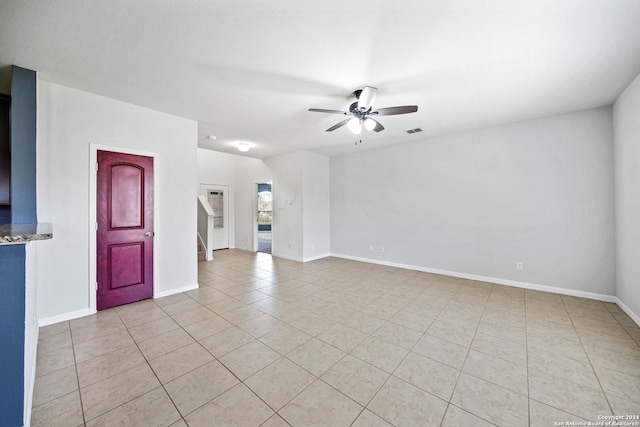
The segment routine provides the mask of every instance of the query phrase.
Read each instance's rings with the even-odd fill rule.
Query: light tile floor
[[[199,263],[200,289],[155,300],[149,300],[103,311],[95,315],[41,328],[32,416],[33,426],[323,426],[554,426],[555,421],[597,420],[597,416],[640,414],[640,328],[615,304],[331,258],[302,264],[238,250],[216,251],[215,261]]]

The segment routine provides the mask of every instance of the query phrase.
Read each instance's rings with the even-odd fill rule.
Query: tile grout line
[[[140,348],[138,343],[131,334],[129,327],[125,323],[120,316],[120,312],[116,311],[118,317],[125,327],[129,335],[133,341],[136,347],[144,359],[149,368],[156,378],[165,393],[172,403],[177,413],[180,417],[186,424],[186,420],[184,420],[184,417],[177,407],[173,399],[166,389],[165,386],[157,375],[157,374],[150,364],[147,358]],[[152,389],[141,395],[137,397],[139,397],[153,390]],[[123,405],[128,402],[126,402],[118,406],[118,407]],[[158,306],[163,312],[162,307]],[[165,312],[170,318],[171,316]],[[130,401],[136,399],[136,398],[129,400]],[[146,323],[151,323],[150,321]],[[178,422],[179,420],[174,422]]]
[[[78,395],[80,402],[80,408],[82,413],[83,421],[83,425],[86,425],[87,421],[84,410],[84,403],[82,397],[82,393],[79,380],[78,365],[76,354],[75,344],[73,340],[73,334],[71,326],[71,321],[68,321],[70,337],[71,337],[71,346],[73,354],[74,360],[74,369],[76,374],[76,378],[78,390]]]
[[[251,375],[247,379],[251,378],[270,366],[271,366],[282,359],[284,359],[294,364],[307,372],[315,378],[313,381],[301,390],[294,396],[290,399],[278,410],[276,410],[265,401],[248,385],[243,381],[238,378],[241,383],[246,387],[257,397],[271,409],[271,410],[288,424],[291,425],[283,416],[279,414],[279,411],[284,408],[306,390],[318,381],[321,381],[341,394],[353,401],[350,397],[345,395],[341,392],[325,382],[318,376],[308,371],[303,367],[292,361],[285,355],[260,340],[261,337],[251,336],[254,340],[262,343],[280,355],[280,357],[266,366]],[[284,325],[278,327],[272,331],[265,334],[263,336],[267,335],[281,328],[285,325],[287,325],[299,330],[290,324],[279,319],[266,312],[262,312],[284,323]],[[289,354],[302,346],[312,339],[318,339],[323,342],[325,342],[314,336],[307,334],[311,336],[311,339],[288,352]],[[347,356],[349,354],[345,352],[345,354],[328,369],[325,373]],[[277,297],[269,296],[285,303],[289,305],[289,303]],[[332,347],[333,347],[330,343],[324,343]],[[247,306],[251,306],[251,304],[244,304]],[[234,324],[235,328],[239,325]],[[355,403],[359,405],[359,403],[354,401]],[[305,331],[300,331],[305,333]]]
[[[403,363],[406,358],[413,350],[419,341],[423,338],[427,331],[428,331],[429,327],[428,326],[425,330],[411,348],[394,369],[383,383],[369,400],[367,404],[361,412],[362,413],[373,400],[380,392],[389,381],[394,375],[393,375],[399,366]],[[403,311],[401,310],[412,302],[420,295],[424,294],[425,292],[436,280],[435,280],[431,283],[430,283],[428,287],[423,290],[411,300],[405,304],[403,306],[398,312]],[[413,385],[414,384],[407,383],[423,391],[432,395],[441,400],[445,400],[437,396],[436,396],[429,392]],[[430,325],[433,324],[442,311],[444,309],[441,309],[434,319],[431,320]],[[394,424],[380,415],[373,413],[376,415],[387,422],[391,424]],[[357,359],[362,361],[362,362],[370,364],[370,363],[359,358],[355,355],[351,355],[352,357],[357,358]],[[397,377],[394,377],[400,381],[407,382]],[[376,331],[381,328],[384,324],[382,325],[376,329]],[[447,301],[447,304],[452,298],[451,296]],[[444,413],[443,414],[443,418],[446,413],[446,408]],[[389,318],[388,320],[385,320],[385,323],[389,322]],[[386,373],[388,372],[382,370],[379,368],[377,368]],[[386,293],[382,296],[390,294]],[[447,403],[447,409],[448,407],[448,401]],[[370,336],[374,335],[372,333]],[[383,341],[385,340],[380,340]],[[391,344],[393,343],[388,343]]]
[[[596,372],[591,359],[582,340],[581,336],[577,332],[573,319],[570,314],[568,310],[565,301],[561,296],[561,299],[563,306],[567,312],[570,321],[572,326],[576,332],[576,334],[586,356],[592,371],[597,381],[601,391],[610,410],[612,415],[615,413],[609,400],[609,398],[602,385],[599,377]],[[578,417],[582,418],[581,416]]]
[[[526,363],[527,385],[527,399],[528,417],[529,425],[531,425],[531,393],[529,361],[529,355],[528,332],[528,325],[527,306],[526,289],[524,292],[524,302],[525,330],[525,357]]]
[[[330,343],[328,343],[324,341],[316,336],[312,336],[312,339],[315,338],[332,347],[335,348],[344,353],[338,360],[321,375],[316,377],[314,373],[309,373],[314,376],[316,379],[310,384],[304,388],[292,398],[280,409],[282,409],[285,407],[297,397],[301,394],[313,384],[318,381],[322,381],[324,384],[333,389],[337,392],[349,399],[355,403],[359,406],[363,407],[350,425],[354,423],[366,408],[367,405],[363,405],[356,401],[352,398],[325,381],[320,378],[323,376],[339,363],[341,361],[348,356],[350,356],[356,358],[359,360],[362,360],[351,354],[351,352],[347,352],[334,346]],[[382,325],[381,326],[377,328],[363,340],[363,342],[370,337],[379,329]],[[389,377],[385,381],[378,391],[383,387],[391,376],[389,373]],[[350,327],[341,322],[337,322],[335,323],[343,326],[348,327]],[[297,365],[298,367],[299,365],[292,361],[284,355],[281,356]],[[374,396],[368,401],[370,402],[375,397],[375,393]],[[300,347],[305,344],[304,343],[297,347],[296,348],[296,349]],[[277,411],[276,412],[280,417],[284,419]],[[300,366],[302,369],[306,371],[306,369],[305,368]],[[327,318],[321,315],[318,316],[320,316],[326,319],[328,319]],[[365,361],[361,361],[364,363],[370,364]],[[289,352],[289,353],[293,352],[295,349],[294,349]],[[288,323],[285,323],[290,326],[292,326]],[[354,328],[353,328],[351,329],[358,330]],[[361,333],[362,331],[357,330]],[[313,313],[317,315],[319,314],[315,313]],[[404,305],[406,306],[408,303]],[[252,376],[255,375],[254,373]],[[358,347],[358,345],[355,346]],[[275,348],[274,351],[276,351]],[[387,322],[386,320],[385,323]]]
[[[274,412],[274,416],[276,413],[279,417],[284,419],[283,417],[279,415],[278,412],[265,401],[250,387],[246,384],[244,380],[242,380],[227,366],[207,349],[197,340],[195,340],[195,337],[192,337],[199,345],[213,357],[214,357],[214,360],[218,362],[238,380],[238,383],[231,387],[212,399],[206,402],[202,405],[190,412],[190,414],[196,411],[214,400],[226,393],[233,388],[234,388],[238,385],[241,384],[245,387],[256,397],[261,401]],[[285,356],[278,352],[274,349],[272,349],[272,350],[277,352],[280,356],[280,357],[259,370],[248,377],[246,378],[248,379],[252,377],[263,370],[279,361],[279,360],[283,359],[290,360],[285,357]],[[253,340],[252,342],[256,341],[261,342],[258,337],[252,336]],[[238,325],[231,322],[228,322],[234,327],[238,328]],[[271,415],[268,419],[264,421],[261,425],[267,422],[273,415]],[[313,382],[308,386],[304,388],[299,394],[311,385]],[[237,348],[241,348],[245,345],[251,344],[249,343],[248,343],[241,346]],[[243,303],[246,305],[244,306],[250,306],[250,304]],[[295,398],[297,395],[291,399],[288,403]],[[213,312],[217,315],[220,316],[220,314]],[[188,374],[189,373],[184,373],[183,376]],[[237,349],[230,351],[232,352],[236,350],[238,350]],[[190,372],[194,371],[192,370],[193,371],[188,371]],[[233,297],[232,297],[232,298],[236,299]],[[266,344],[265,344],[265,345],[269,346]],[[288,421],[287,424],[289,424]],[[275,328],[278,329],[280,328]]]
[[[429,324],[429,325],[421,335],[419,339],[416,341],[407,354],[396,368],[395,370],[394,368],[394,373],[396,372],[399,367],[406,359],[406,358],[413,350],[418,344],[423,337],[427,334],[427,332],[431,326],[438,318],[448,303],[452,300],[453,296],[447,300],[447,302],[444,307],[442,307],[434,319],[433,318]],[[445,417],[449,407],[451,398],[455,389],[458,380],[461,372],[461,369],[460,372],[452,389],[451,394],[448,401],[446,401],[445,400],[446,404],[445,410],[442,415],[442,419],[440,420],[439,425],[441,425],[444,421],[444,417]],[[438,280],[434,280],[429,286],[418,295],[420,295],[424,294],[427,289],[433,285],[433,283],[437,281]],[[428,393],[434,395],[419,387],[416,387]],[[443,400],[439,396],[435,396]],[[434,359],[428,358],[432,360]],[[392,375],[393,377],[393,372]]]
[[[483,310],[475,330],[472,338],[467,349],[467,352],[461,366],[459,370],[459,374],[452,389],[451,395],[448,402],[447,407],[440,424],[444,421],[444,416],[446,416],[446,411],[448,411],[450,405],[454,406],[451,401],[456,390],[460,379],[464,371],[463,370],[471,350],[472,345],[481,323],[485,313],[487,303],[494,288],[494,284],[492,284],[491,289],[487,297],[483,306]],[[477,417],[489,422],[490,421],[486,420],[478,415],[469,411],[468,412]],[[463,407],[462,409],[466,411]]]
[[[234,377],[235,377],[238,382],[239,383],[235,384],[222,392],[220,394],[205,402],[201,405],[195,408],[187,414],[183,415],[179,410],[173,399],[166,389],[164,384],[163,384],[158,377],[158,380],[176,408],[177,412],[181,415],[182,420],[186,423],[185,417],[197,411],[198,410],[237,386],[238,384],[242,384],[246,386],[242,380],[228,367],[200,343],[200,341],[195,339],[191,334],[185,330],[183,326],[176,322],[172,315],[163,310],[162,307],[160,307],[165,313],[170,318],[179,325],[179,329],[181,329],[195,341],[201,347],[214,358],[214,361],[217,361],[222,366]],[[183,374],[178,377],[171,380],[172,381],[185,376],[189,374],[195,370],[201,367],[201,366],[193,369]],[[208,309],[208,307],[202,304],[187,294],[186,296],[197,302],[199,305]],[[216,315],[222,318],[219,314],[211,310]],[[155,371],[151,368],[156,376]],[[249,390],[253,393],[253,390]],[[187,347],[184,346],[180,348]],[[212,336],[216,334],[210,335]],[[204,339],[209,337],[205,337]],[[229,294],[224,294],[227,295]],[[223,331],[218,331],[221,332]],[[187,344],[190,345],[192,344]],[[163,356],[158,356],[161,357]]]

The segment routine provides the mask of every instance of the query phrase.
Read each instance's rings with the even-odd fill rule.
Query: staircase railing
[[[205,251],[207,261],[213,260],[213,222],[215,215],[205,196],[198,195],[197,198],[198,212],[197,219],[198,227],[197,225],[198,238]]]

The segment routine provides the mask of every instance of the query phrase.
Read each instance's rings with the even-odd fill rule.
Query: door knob
[[[151,237],[153,233],[151,232],[147,232],[146,231],[145,236],[150,237]]]

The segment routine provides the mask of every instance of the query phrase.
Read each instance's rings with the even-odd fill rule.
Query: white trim
[[[254,182],[253,186],[252,201],[252,233],[251,252],[258,252],[259,246],[259,234],[258,201],[258,190],[260,182]],[[273,214],[272,216],[272,238],[273,236]],[[273,251],[273,240],[272,242],[272,253]]]
[[[305,261],[301,258],[286,255],[274,254],[272,253],[271,255],[275,257],[281,258],[293,261],[299,262],[303,262]]]
[[[38,322],[38,326],[42,327],[82,317],[94,314],[97,312],[88,308],[82,309],[53,316],[47,318],[39,319]]]
[[[583,291],[538,284],[510,280],[476,275],[411,265],[352,256],[332,253],[332,257],[340,258],[369,263],[412,270],[444,275],[478,281],[500,284],[515,287],[567,295],[615,303],[620,300],[615,296]]]
[[[165,291],[160,291],[156,293],[154,293],[154,299],[160,298],[176,294],[193,290],[199,288],[199,284],[197,282],[196,284],[184,286],[184,287],[172,289]]]
[[[252,235],[251,252],[259,252],[259,233],[258,202],[259,184],[269,184],[271,187],[271,193],[273,197],[273,181],[253,181],[252,206]],[[276,214],[274,204],[272,210],[271,237],[271,254],[273,254],[274,244],[275,218]],[[293,259],[296,261],[302,262],[302,259]],[[272,197],[272,205],[273,203],[273,199]]]
[[[96,314],[97,311],[89,308],[85,308],[80,310],[64,313],[54,316],[38,320],[38,327],[42,327],[62,322]],[[192,290],[199,288],[199,284],[198,283],[166,291],[162,291],[154,292],[154,299]]]
[[[200,202],[207,213],[208,216],[215,216],[215,214],[208,201],[206,197],[202,195],[197,195],[197,197]]]
[[[37,354],[39,338],[39,328],[38,323],[34,324],[35,331],[34,335],[35,339],[33,357],[32,359],[31,376],[29,384],[27,384],[27,395],[24,404],[24,411],[23,416],[24,426],[31,426],[31,416],[33,401],[33,397],[35,381],[36,374]]]
[[[303,263],[317,260],[329,257],[332,255],[329,253],[325,253],[327,254],[323,254],[311,257],[305,258],[303,259]]]
[[[161,237],[159,230],[161,230],[160,223],[160,165],[159,159],[160,155],[157,153],[100,144],[90,143],[89,192],[89,287],[89,314],[93,314],[97,312],[96,280],[96,234],[95,225],[97,221],[96,203],[97,193],[97,172],[94,165],[97,165],[97,151],[101,150],[149,157],[153,158],[154,168],[154,226],[153,279],[153,295],[155,296],[159,291],[159,286],[160,278],[158,273],[159,269],[158,257]]]
[[[209,261],[213,260],[213,222],[215,214],[206,197],[202,195],[197,195],[198,204],[197,209],[198,222],[197,227],[197,237],[205,253],[205,260]],[[206,221],[206,228],[204,237],[200,234],[201,230],[201,226],[200,221],[201,215],[200,211],[202,207],[205,211],[207,216]]]
[[[209,261],[213,260],[213,250],[209,250],[207,247],[200,234],[201,233],[197,233],[197,237],[205,253],[205,261]]]
[[[640,316],[636,314],[630,309],[618,298],[617,297],[615,302],[616,302],[619,307],[638,325],[639,328],[640,326]]]

